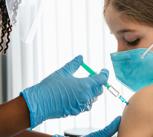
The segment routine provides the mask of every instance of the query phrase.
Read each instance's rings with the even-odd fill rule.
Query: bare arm
[[[143,89],[137,93],[130,99],[129,104],[125,109],[121,122],[121,125],[120,125],[118,137],[153,137],[153,86],[151,86]]]
[[[28,131],[27,130],[23,131],[20,133],[12,137],[51,137],[51,135],[49,135],[37,132],[32,131]]]
[[[29,127],[30,126],[29,117],[29,111],[23,98],[21,97],[19,97],[15,99],[11,101],[10,101],[7,103],[0,105],[0,136],[5,137],[9,137],[20,131]]]

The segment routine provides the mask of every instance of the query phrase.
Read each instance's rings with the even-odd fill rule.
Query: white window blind
[[[32,0],[23,0],[18,12],[17,23],[14,28],[12,35],[12,42],[8,54],[8,79],[9,99],[18,96],[20,91],[29,86],[35,84],[62,66],[76,56],[80,54],[84,56],[84,61],[96,71],[98,72],[104,67],[110,70],[110,74],[109,82],[116,86],[128,99],[132,94],[119,84],[114,77],[112,66],[110,59],[110,53],[116,51],[116,42],[114,38],[110,33],[103,16],[103,7],[104,3],[103,0]],[[104,89],[104,94],[100,96],[93,106],[91,111],[83,113],[78,116],[61,119],[48,120],[35,129],[49,134],[62,133],[67,129],[75,127],[82,128],[86,128],[91,127],[100,129],[113,120],[116,116],[121,115],[125,105],[123,104],[112,96],[108,91]],[[81,68],[76,75],[76,76],[80,77],[89,75]]]

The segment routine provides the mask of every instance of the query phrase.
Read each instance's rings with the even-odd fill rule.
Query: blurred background
[[[116,52],[117,46],[115,39],[110,33],[103,16],[103,10],[104,0],[30,0],[26,0],[21,3],[18,11],[17,22],[14,27],[11,38],[11,44],[7,56],[0,57],[0,99],[1,103],[9,100],[18,96],[23,89],[37,83],[50,74],[61,67],[67,62],[76,56],[81,54],[84,58],[84,62],[90,66],[98,73],[103,68],[109,69],[110,73],[109,82],[120,91],[121,91],[127,100],[133,93],[121,85],[115,78],[109,53]],[[92,128],[101,129],[115,118],[116,116],[121,115],[124,109],[125,105],[123,104],[113,96],[104,88],[104,94],[100,96],[94,104],[91,111],[83,113],[78,116],[61,119],[50,120],[46,121],[39,126],[35,128],[35,130],[50,134],[63,133],[65,130],[73,128]],[[81,67],[75,75],[77,77],[85,77],[89,75]]]

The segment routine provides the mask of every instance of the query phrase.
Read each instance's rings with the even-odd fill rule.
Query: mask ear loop
[[[141,60],[142,58],[143,60],[148,53],[153,47],[153,43],[141,56]]]

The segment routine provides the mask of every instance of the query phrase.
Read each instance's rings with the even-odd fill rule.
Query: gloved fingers
[[[102,86],[102,85],[106,84],[109,76],[109,71],[106,69],[102,69],[100,73],[96,75],[90,77],[98,83],[98,84]]]
[[[97,96],[101,94],[103,90],[102,86],[106,84],[108,79],[109,73],[107,69],[102,69],[100,73],[96,75],[92,76],[89,77],[93,80],[92,90],[93,96]]]
[[[66,64],[65,65],[63,68],[60,69],[62,70],[64,74],[71,74],[75,73],[83,62],[83,57],[80,55],[76,57],[72,60]]]
[[[121,117],[119,116],[113,120],[114,121],[110,123],[112,124],[110,124],[102,130],[100,131],[102,136],[103,137],[111,137],[117,132],[121,121]]]
[[[109,125],[102,130],[97,131],[89,134],[83,137],[112,137],[118,130],[120,124],[121,118],[122,117],[116,117],[118,118],[114,118],[116,119]]]

